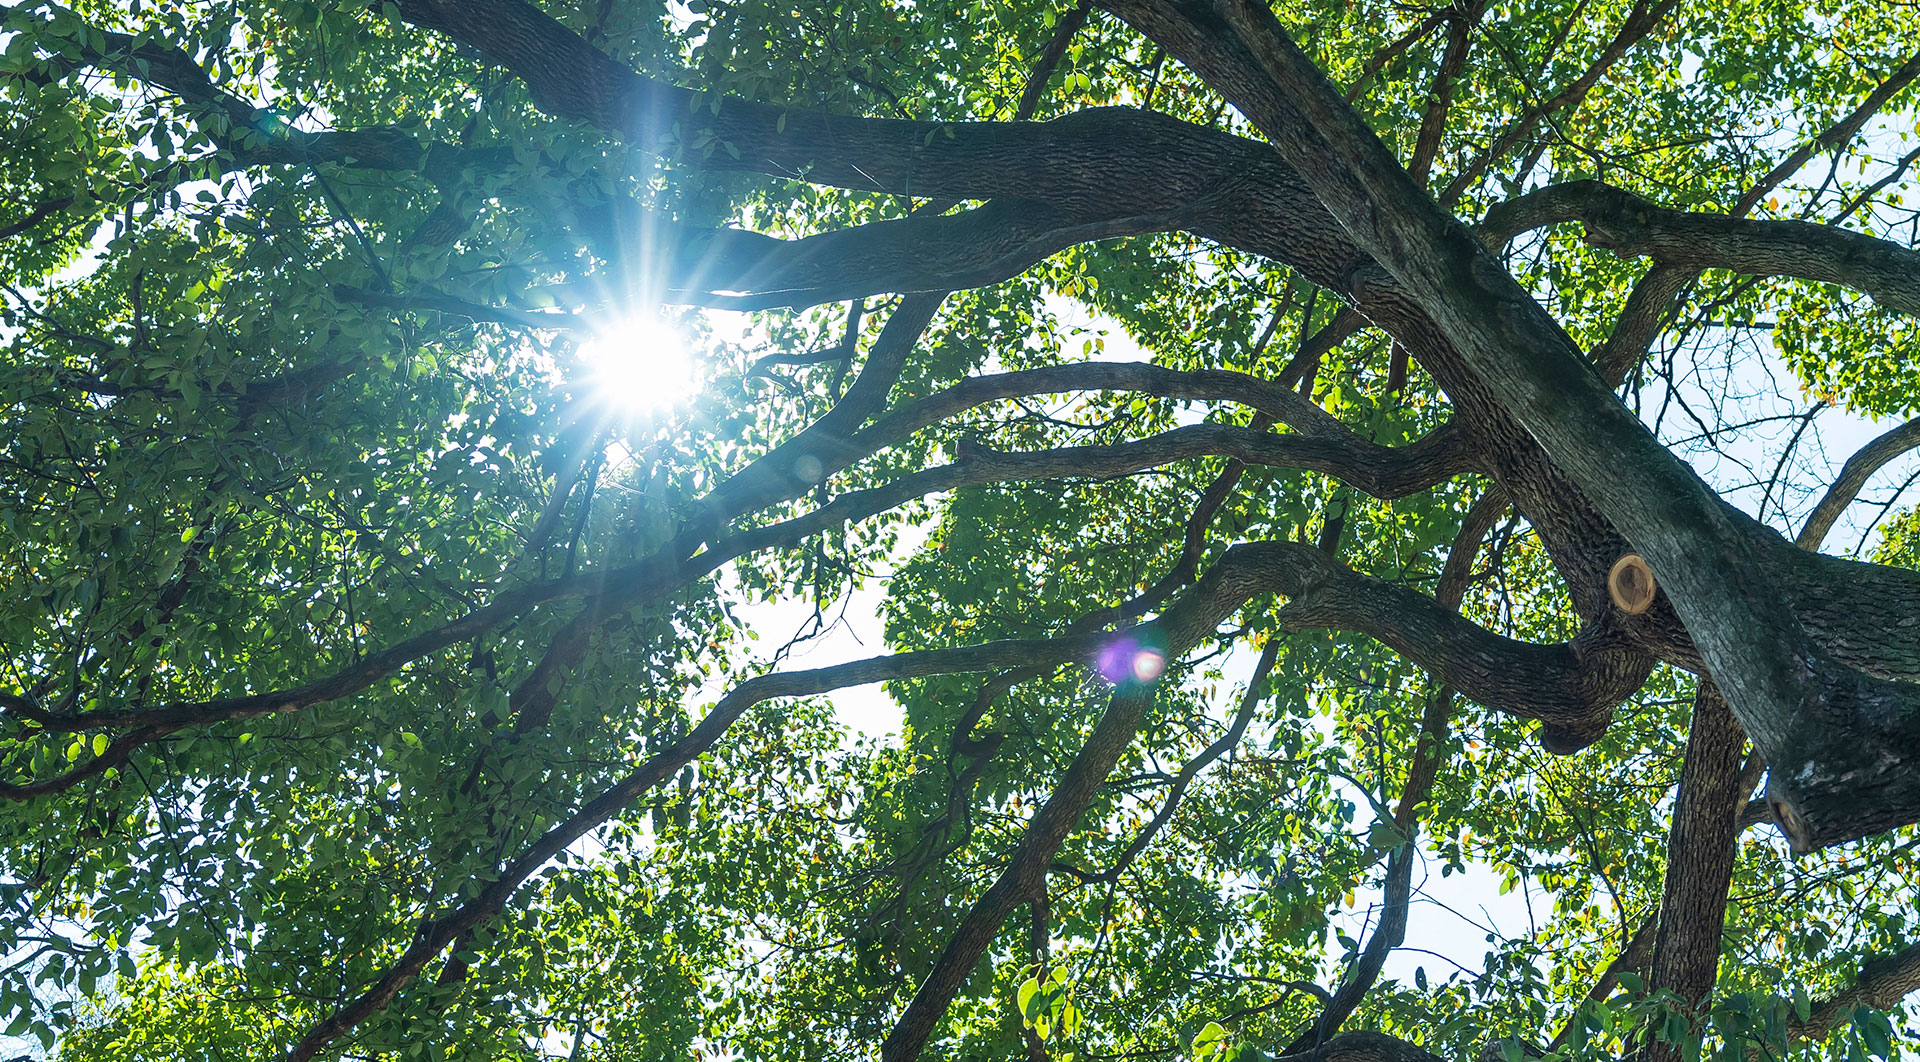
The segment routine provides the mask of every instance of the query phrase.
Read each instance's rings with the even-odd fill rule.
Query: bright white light
[[[1166,661],[1164,655],[1154,649],[1144,648],[1135,653],[1131,666],[1132,675],[1138,682],[1149,683],[1159,678],[1165,671]]]
[[[685,403],[701,385],[686,339],[668,323],[651,316],[633,316],[596,330],[578,345],[578,353],[595,402],[631,414],[659,414]]]

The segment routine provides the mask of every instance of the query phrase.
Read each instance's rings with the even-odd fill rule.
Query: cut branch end
[[[1611,568],[1608,578],[1608,591],[1613,603],[1624,612],[1633,615],[1642,614],[1650,608],[1657,590],[1657,584],[1649,566],[1638,553],[1628,553],[1619,558]]]

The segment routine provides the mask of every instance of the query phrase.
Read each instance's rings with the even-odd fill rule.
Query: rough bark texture
[[[1671,989],[1692,1005],[1698,1007],[1711,991],[1717,971],[1727,898],[1735,861],[1738,806],[1745,795],[1741,790],[1744,734],[1712,682],[1703,680],[1697,693],[1668,842],[1667,868],[1648,984],[1655,989]]]

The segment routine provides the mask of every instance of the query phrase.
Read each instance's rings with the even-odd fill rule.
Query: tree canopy
[[[693,0],[659,5],[592,0],[21,0],[0,6],[0,551],[0,1028],[51,1058],[949,1059],[1723,1059],[1900,1056],[1920,978],[1920,514],[1874,475],[1920,443],[1920,232],[1913,196],[1920,46],[1910,2],[1724,0],[1297,0]],[[1529,917],[1491,927],[1483,954],[1408,952],[1443,879],[1488,874]],[[850,728],[848,692],[879,683],[900,714],[890,734]],[[1822,426],[1876,420],[1872,441],[1834,468]],[[865,643],[829,662],[805,645],[847,624]]]

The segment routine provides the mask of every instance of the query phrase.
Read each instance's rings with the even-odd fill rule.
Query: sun
[[[687,337],[672,324],[654,315],[633,315],[597,328],[580,340],[575,351],[593,402],[635,415],[661,415],[687,403],[702,385]]]

